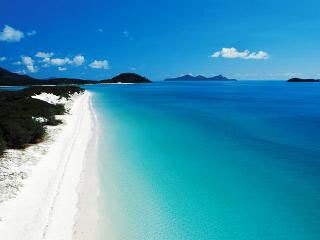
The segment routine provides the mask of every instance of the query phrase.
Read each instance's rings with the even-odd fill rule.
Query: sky
[[[202,0],[130,0],[92,0],[88,1],[78,0],[1,0],[0,19],[0,66],[15,72],[40,78],[63,77],[70,77],[86,79],[106,79],[123,72],[135,72],[156,81],[171,77],[187,74],[211,76],[221,74],[231,78],[247,80],[278,80],[287,79],[294,76],[301,77],[320,78],[320,1],[308,0],[303,1],[293,0]]]

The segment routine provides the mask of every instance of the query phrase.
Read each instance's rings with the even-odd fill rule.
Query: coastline
[[[98,120],[91,101],[90,100],[89,106],[92,120],[91,131],[91,135],[86,151],[85,156],[84,166],[77,189],[79,197],[77,207],[78,207],[78,211],[75,218],[75,222],[73,230],[74,232],[73,239],[76,240],[100,239],[99,222],[99,194],[100,196],[97,162],[97,150],[99,134],[98,124]]]
[[[28,171],[27,177],[23,175],[19,187],[16,192],[6,200],[0,203],[0,226],[1,238],[8,240],[23,239],[27,240],[48,239],[82,239],[77,237],[77,226],[83,226],[78,224],[82,218],[82,202],[87,201],[86,194],[81,193],[89,188],[84,186],[90,186],[90,190],[93,194],[98,189],[91,187],[97,185],[97,177],[91,174],[95,174],[95,159],[96,141],[90,142],[96,138],[96,131],[93,117],[94,113],[90,102],[91,94],[86,91],[84,94],[73,97],[73,101],[70,113],[60,117],[64,123],[52,131],[55,136],[53,138],[49,138],[48,142],[41,143],[44,147],[40,147],[32,146],[30,152],[32,155],[26,162],[22,164]],[[97,213],[94,209],[96,205],[90,205],[90,210]],[[88,232],[89,228],[80,230],[83,232]],[[19,157],[24,158],[24,152],[22,152]],[[94,184],[84,184],[87,180]]]

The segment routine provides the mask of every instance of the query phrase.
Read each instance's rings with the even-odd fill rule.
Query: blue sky
[[[153,80],[161,80],[165,78],[190,73],[196,75],[201,74],[208,75],[223,74],[229,77],[240,79],[286,79],[293,76],[306,77],[320,77],[320,1],[274,0],[199,0],[153,1],[149,0],[123,1],[93,0],[87,1],[77,0],[35,0],[2,0],[0,19],[0,66],[19,72],[42,78],[67,76],[88,79],[105,79],[122,72],[136,72],[146,76]]]

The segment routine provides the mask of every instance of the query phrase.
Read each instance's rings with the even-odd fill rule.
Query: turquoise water
[[[139,240],[162,239],[189,240],[215,239],[232,240],[283,239],[316,240],[320,238],[320,83],[299,83],[240,81],[227,83],[157,83],[146,85],[128,85],[94,86],[88,87],[94,94],[94,106],[98,115],[101,133],[99,144],[99,171],[102,183],[103,203],[102,217],[103,239]]]

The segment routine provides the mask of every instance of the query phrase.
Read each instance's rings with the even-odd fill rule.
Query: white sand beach
[[[73,97],[70,113],[60,117],[64,123],[48,130],[50,136],[48,140],[30,147],[23,151],[14,150],[6,156],[8,158],[6,168],[16,169],[2,177],[6,183],[7,192],[2,192],[2,197],[6,196],[0,201],[0,239],[11,240],[35,240],[42,239],[57,240],[80,239],[95,239],[98,219],[97,209],[98,187],[95,158],[97,135],[95,119],[90,100],[90,94],[86,92],[81,95]]]

